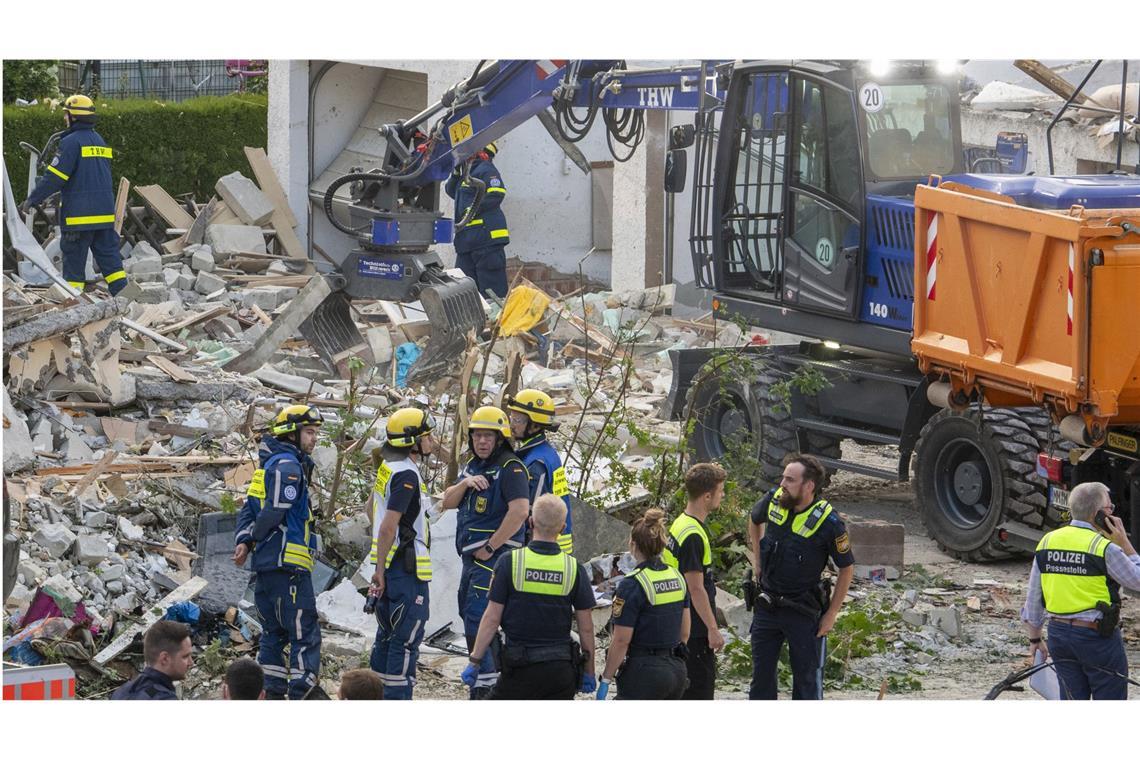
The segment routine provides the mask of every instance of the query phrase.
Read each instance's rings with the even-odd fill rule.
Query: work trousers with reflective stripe
[[[469,277],[475,280],[480,295],[486,298],[486,290],[490,289],[496,295],[501,298],[506,298],[508,285],[506,274],[505,245],[495,245],[464,252],[457,252],[456,265]]]
[[[501,546],[499,551],[487,561],[476,560],[469,554],[462,555],[462,571],[458,595],[458,607],[463,619],[465,636],[469,653],[473,648],[482,616],[487,606],[492,570],[496,561],[506,550]],[[500,647],[497,635],[482,659],[475,686],[471,688],[470,699],[486,699],[499,677],[499,659]]]
[[[96,267],[108,283],[108,288],[113,296],[126,286],[128,281],[123,272],[123,261],[119,250],[120,238],[113,228],[72,231],[64,230],[61,235],[60,244],[62,256],[62,273],[65,279],[72,283],[81,283],[85,281],[87,257],[89,249],[94,256]]]
[[[287,693],[291,700],[301,700],[319,679],[321,637],[311,576],[307,571],[274,570],[256,573],[255,602],[263,627],[257,660],[265,672],[264,687],[268,697],[280,698]],[[288,657],[284,651],[288,645]]]
[[[1048,626],[1048,648],[1054,661],[1062,700],[1124,700],[1128,698],[1128,661],[1120,629],[1107,638],[1102,638],[1095,630],[1051,621]]]
[[[772,700],[777,698],[777,665],[784,640],[788,642],[790,663],[793,675],[793,700],[821,700],[823,696],[823,671],[826,658],[826,637],[816,637],[819,626],[818,619],[785,607],[779,607],[773,612],[757,608],[754,612],[751,633],[753,671],[749,695],[752,700]]]
[[[384,684],[384,700],[411,700],[412,696],[420,645],[423,639],[429,614],[429,583],[393,566],[385,572],[385,591],[377,602],[376,613],[378,628],[370,659],[370,668],[379,674]]]

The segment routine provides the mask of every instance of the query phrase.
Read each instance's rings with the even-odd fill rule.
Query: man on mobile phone
[[[1075,487],[1069,496],[1070,524],[1046,534],[1038,544],[1030,574],[1027,598],[1021,614],[1029,635],[1031,658],[1039,650],[1054,660],[1062,699],[1127,699],[1128,663],[1119,625],[1120,586],[1140,592],[1140,557],[1134,549],[1120,519],[1115,516],[1108,488],[1103,483],[1084,483]],[[1048,616],[1048,646],[1041,637],[1042,626]]]

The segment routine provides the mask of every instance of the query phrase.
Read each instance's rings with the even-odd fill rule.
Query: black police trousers
[[[617,691],[616,700],[680,700],[688,684],[685,660],[672,655],[631,655],[625,661],[616,676]]]
[[[749,698],[753,700],[772,700],[777,698],[777,666],[784,639],[788,641],[790,662],[793,675],[793,700],[819,700],[823,698],[823,673],[826,651],[826,637],[817,637],[819,619],[785,607],[777,607],[772,612],[756,607],[751,628],[751,637],[753,669]]]
[[[493,700],[572,700],[577,692],[578,684],[577,668],[569,659],[563,660],[540,662],[518,666],[509,666],[505,663],[502,664],[499,678],[491,693],[489,698]]]
[[[687,652],[685,660],[689,684],[682,697],[685,700],[714,700],[716,673],[716,656],[710,646],[707,638],[690,638],[687,644]]]

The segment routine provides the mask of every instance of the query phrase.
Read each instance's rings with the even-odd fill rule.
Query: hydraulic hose
[[[356,235],[359,230],[347,226],[340,222],[333,213],[333,204],[335,192],[343,185],[353,181],[378,182],[390,179],[389,175],[378,173],[351,173],[342,176],[333,181],[327,189],[323,199],[323,207],[327,217],[332,225],[338,230],[349,235]]]

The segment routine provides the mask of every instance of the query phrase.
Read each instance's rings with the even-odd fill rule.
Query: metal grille
[[[65,95],[76,92],[93,93],[107,99],[150,98],[175,102],[206,95],[221,96],[248,89],[251,81],[256,81],[257,77],[251,76],[257,67],[253,61],[196,60],[81,60],[68,62],[61,66],[60,89]],[[237,71],[245,72],[247,76],[236,75]]]
[[[913,251],[914,231],[913,206],[907,203],[892,204],[889,199],[881,199],[873,197],[868,199],[871,213],[872,229],[874,237],[873,245],[886,248],[910,256]]]
[[[906,261],[887,258],[882,259],[883,276],[887,284],[889,294],[895,299],[914,301],[913,286],[914,282],[913,261]]]

